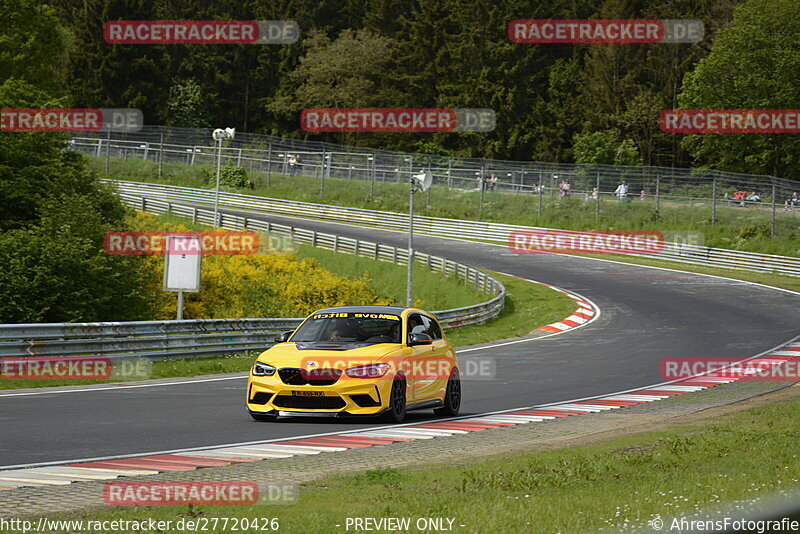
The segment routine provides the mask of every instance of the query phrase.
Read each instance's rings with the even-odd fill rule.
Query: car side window
[[[422,320],[426,325],[427,329],[427,333],[435,340],[442,339],[442,333],[440,325],[435,320],[431,318],[426,316],[422,316]]]
[[[416,314],[412,315],[408,318],[407,329],[409,341],[411,334],[422,333],[429,334],[428,328],[423,320],[422,316]]]

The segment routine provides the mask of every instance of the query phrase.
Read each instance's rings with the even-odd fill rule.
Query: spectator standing
[[[620,202],[626,200],[628,191],[628,186],[626,181],[622,181],[615,190],[615,194],[618,198]]]
[[[785,205],[785,211],[793,211],[796,206],[800,205],[800,196],[797,192],[793,192],[791,196],[786,200]]]
[[[289,176],[295,176],[296,174],[297,160],[297,156],[294,154],[289,154],[288,156],[289,172]]]
[[[641,201],[645,201],[646,199],[646,195],[645,190],[641,190],[640,193],[640,199]]]

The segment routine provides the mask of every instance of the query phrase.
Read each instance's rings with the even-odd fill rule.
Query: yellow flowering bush
[[[184,318],[298,317],[302,317],[319,308],[331,306],[369,304],[390,304],[372,291],[368,277],[351,278],[337,275],[327,271],[313,258],[300,258],[296,255],[267,251],[267,253],[254,255],[207,255],[202,258],[201,289],[200,293],[185,293]],[[174,319],[177,311],[177,295],[162,291],[164,256],[142,256],[142,261],[146,263],[144,283],[148,290],[153,317],[159,319]],[[188,232],[186,226],[162,222],[152,215],[138,213],[130,223],[138,231],[153,231]]]

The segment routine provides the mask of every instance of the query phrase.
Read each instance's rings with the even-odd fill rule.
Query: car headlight
[[[345,371],[348,376],[352,378],[365,378],[363,379],[379,378],[386,374],[386,372],[390,369],[391,365],[384,363],[362,365],[349,368]]]
[[[272,376],[276,372],[276,368],[270,365],[260,362],[256,361],[253,366],[251,371],[253,376]]]

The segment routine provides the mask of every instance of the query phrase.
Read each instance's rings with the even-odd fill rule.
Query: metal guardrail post
[[[542,199],[543,189],[542,191],[543,183],[543,172],[541,168],[539,170],[539,177],[537,208],[537,217],[541,218],[542,212]]]
[[[164,136],[163,132],[160,133],[159,152],[159,160],[158,173],[158,177],[161,178],[163,174],[163,161],[164,149],[163,144],[164,140]]]
[[[660,175],[656,175],[656,179],[655,202],[656,220],[660,220]]]
[[[109,174],[110,151],[111,137],[111,130],[109,129],[107,133],[106,143],[105,164],[104,173]]]
[[[776,185],[773,180],[772,187],[772,207],[771,205],[772,210],[771,231],[771,237],[775,237],[776,233],[776,200],[777,192]]]
[[[712,194],[713,198],[712,199],[712,216],[711,223],[713,226],[716,222],[716,210],[717,188],[717,178],[715,174],[712,179],[713,181]]]
[[[599,221],[600,215],[600,173],[599,169],[596,173],[595,206],[595,215],[596,221]]]

